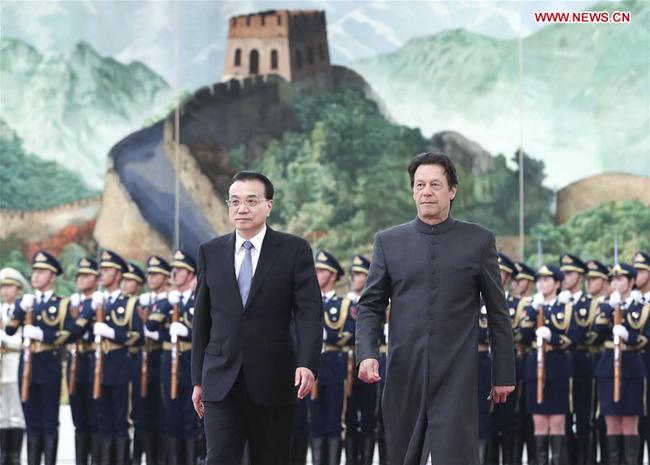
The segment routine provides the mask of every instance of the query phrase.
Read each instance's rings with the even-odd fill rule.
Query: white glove
[[[177,305],[180,303],[181,299],[181,293],[177,290],[173,290],[169,292],[167,297],[170,304],[173,305]]]
[[[144,293],[139,296],[139,305],[143,307],[148,307],[151,303],[151,294],[149,293]]]
[[[5,343],[8,338],[5,331],[2,329],[0,329],[0,343]]]
[[[540,293],[536,293],[533,298],[532,303],[532,307],[537,311],[544,303],[544,298],[542,294]]]
[[[572,296],[571,292],[567,290],[563,290],[558,296],[558,301],[562,304],[566,304],[570,302],[571,302]]]
[[[638,304],[640,304],[644,302],[643,294],[640,290],[636,289],[631,292],[631,296],[634,302]]]
[[[169,332],[170,336],[187,337],[189,333],[189,331],[187,327],[183,324],[179,322],[174,322],[170,324]]]
[[[144,333],[145,337],[153,340],[158,341],[160,337],[160,335],[158,331],[149,331],[145,325],[144,329]]]
[[[115,340],[115,330],[109,326],[105,323],[101,322],[96,322],[93,327],[93,331],[95,334],[108,339]]]
[[[610,295],[609,300],[609,305],[613,307],[618,307],[621,303],[621,296],[619,292],[615,291]]]
[[[25,311],[32,309],[33,309],[35,301],[35,296],[32,294],[25,294],[22,298],[20,304],[21,309]]]
[[[550,341],[551,337],[551,329],[546,326],[542,326],[538,328],[537,328],[535,332],[536,336],[541,338],[547,341]]]
[[[43,341],[44,334],[42,329],[33,325],[25,325],[23,329],[23,336],[32,340]]]
[[[76,293],[75,293],[70,296],[70,306],[73,307],[79,307],[79,306],[81,302],[81,298],[80,294]]]
[[[629,337],[629,333],[625,326],[621,325],[615,325],[612,330],[613,334],[616,336],[620,337],[622,340],[627,341]]]
[[[95,291],[92,295],[92,299],[91,306],[93,310],[96,310],[102,306],[103,306],[106,299],[105,294],[99,291]]]

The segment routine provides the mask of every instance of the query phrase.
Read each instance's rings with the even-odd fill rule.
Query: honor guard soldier
[[[146,281],[146,277],[144,272],[137,263],[130,261],[127,264],[127,272],[123,273],[120,287],[123,295],[130,297],[139,297],[142,287]],[[141,435],[138,430],[134,435],[132,458],[132,465],[140,465],[143,453],[143,447]],[[130,350],[135,372],[137,370],[136,356],[135,353],[140,350],[140,346],[132,346]],[[142,308],[138,306],[139,318],[144,321],[146,315],[142,312]],[[135,375],[135,378],[139,378],[139,375]],[[133,386],[132,388],[132,396],[133,394]]]
[[[638,252],[634,255],[633,262],[633,266],[637,272],[636,283],[638,291],[642,294],[643,302],[650,305],[650,255],[643,252]],[[641,421],[640,427],[641,441],[640,450],[641,458],[643,455],[643,445],[644,439],[647,445],[649,455],[650,453],[650,417],[646,412]],[[650,373],[650,351],[646,349],[643,353],[647,373]],[[650,401],[650,386],[646,384],[646,407]]]
[[[563,289],[570,292],[574,319],[570,327],[571,338],[574,342],[572,353],[573,376],[572,383],[573,414],[568,417],[566,428],[568,448],[570,462],[579,465],[586,465],[589,453],[589,442],[592,431],[592,421],[595,401],[593,387],[595,360],[594,353],[598,347],[594,345],[597,335],[593,330],[593,326],[598,309],[598,303],[593,301],[583,291],[583,279],[588,270],[586,264],[575,255],[564,253],[559,260],[561,270],[564,274]]]
[[[517,407],[519,393],[516,391],[509,395],[506,403],[495,405],[490,415],[491,436],[487,448],[487,456],[486,460],[489,465],[498,464],[500,455],[502,456],[504,464],[514,464],[516,452],[519,448],[517,442],[520,438],[518,434],[519,424],[518,426]],[[515,264],[508,256],[502,253],[497,253],[498,262],[501,276],[501,284],[506,293],[506,299],[511,319],[512,328],[515,342],[519,339],[519,322],[522,315],[517,313],[519,301],[512,293],[507,291],[508,287],[512,282],[517,272]],[[520,377],[521,366],[517,366],[517,377]]]
[[[127,262],[127,272],[123,274],[120,286],[123,294],[129,297],[139,297],[143,285],[146,279],[146,277],[142,269],[134,262]]]
[[[607,305],[608,293],[609,295],[610,268],[597,260],[589,260],[586,264],[588,269],[587,274],[587,292],[592,300],[592,305],[596,305],[596,319],[600,313],[603,306]],[[593,424],[593,436],[590,442],[589,459],[590,463],[596,463],[597,447],[600,446],[600,455],[603,463],[606,459],[607,455],[606,442],[607,444],[606,428],[606,424],[601,412],[599,412],[598,416],[594,415]],[[599,335],[598,339],[590,346],[593,351],[594,363],[594,367],[598,366],[599,360],[603,352],[603,338]],[[596,322],[594,322],[594,330]]]
[[[55,280],[63,271],[59,262],[54,256],[45,251],[39,251],[33,256],[31,282],[36,294],[25,294],[14,309],[12,319],[6,324],[6,333],[14,336],[19,326],[23,325],[24,350],[19,369],[19,377],[24,414],[27,428],[27,452],[29,465],[39,465],[43,455],[45,465],[52,465],[56,463],[58,440],[58,424],[62,376],[61,348],[70,336],[69,328],[74,324],[68,313],[69,299],[60,297],[55,294],[53,288]]]
[[[535,426],[536,463],[542,465],[550,463],[560,465],[566,461],[565,420],[570,411],[570,382],[572,366],[569,350],[572,344],[569,328],[573,319],[570,292],[560,292],[560,287],[565,275],[560,269],[551,265],[544,265],[538,270],[536,283],[538,292],[530,305],[526,307],[526,313],[521,323],[522,342],[533,349],[526,358],[524,372],[527,412],[532,413]],[[551,461],[548,460],[550,441]]]
[[[317,276],[323,299],[324,317],[325,324],[323,332],[323,349],[317,386],[308,404],[311,420],[312,448],[313,465],[339,465],[341,455],[341,441],[344,418],[344,406],[346,379],[349,380],[349,369],[348,350],[354,343],[354,321],[351,315],[354,309],[349,299],[338,297],[334,288],[336,282],[344,275],[344,271],[337,260],[328,252],[322,251],[317,254],[315,262]]]
[[[488,456],[488,443],[492,438],[491,417],[490,419],[491,407],[491,403],[488,399],[491,389],[491,362],[489,352],[488,321],[486,307],[481,299],[481,304],[479,316],[478,343],[478,398],[479,428],[478,432],[479,436],[479,465],[486,465]],[[497,443],[494,447],[499,447]],[[496,458],[498,463],[498,454]]]
[[[516,297],[516,305],[515,318],[518,322],[514,337],[516,352],[517,390],[517,415],[518,429],[515,441],[515,465],[521,465],[523,461],[523,445],[526,444],[527,458],[527,463],[534,463],[535,457],[534,450],[535,450],[534,427],[531,415],[526,410],[525,400],[524,365],[525,360],[531,348],[522,343],[521,334],[521,322],[526,314],[526,307],[531,304],[536,274],[534,270],[523,262],[515,262],[514,266],[516,271],[512,279],[513,296]]]
[[[599,361],[595,371],[597,381],[600,410],[605,419],[607,427],[607,442],[608,464],[636,464],[639,459],[640,438],[638,434],[638,421],[644,410],[646,370],[641,352],[647,344],[648,340],[646,325],[650,310],[650,305],[644,305],[640,297],[633,294],[636,275],[636,269],[628,264],[616,264],[612,270],[614,292],[610,295],[608,305],[602,304],[595,325],[596,330],[604,341],[605,350]]]
[[[0,309],[0,465],[20,465],[20,456],[22,447],[25,424],[20,398],[18,376],[18,370],[22,345],[22,338],[21,331],[17,331],[13,336],[7,335],[4,329],[7,323],[11,320],[17,300],[23,292],[28,291],[28,283],[20,272],[12,268],[5,268],[0,271],[0,296],[1,300]]]
[[[92,332],[93,311],[92,306],[92,296],[97,290],[99,278],[99,269],[97,261],[87,257],[79,259],[77,265],[76,282],[77,292],[70,297],[70,313],[75,319],[75,324],[71,330],[72,335],[68,352],[67,375],[69,399],[73,423],[75,427],[75,449],[76,465],[87,465],[90,455],[96,464],[99,457],[99,443],[93,406],[92,387],[93,378],[91,369],[91,365],[94,354],[93,345],[94,336]]]
[[[134,429],[134,441],[143,446],[148,463],[158,463],[161,449],[163,445],[161,433],[164,433],[162,418],[163,406],[160,385],[160,367],[163,344],[159,333],[150,333],[146,327],[148,319],[152,313],[156,312],[158,307],[168,305],[167,298],[168,281],[171,275],[171,265],[162,256],[152,255],[146,261],[147,282],[150,292],[141,297],[139,302],[142,309],[140,316],[145,326],[145,336],[144,345],[133,349],[134,360],[132,376],[132,418]]]
[[[633,265],[637,273],[636,286],[643,295],[644,303],[650,303],[650,254],[642,252],[637,252],[634,256]]]
[[[191,351],[192,323],[194,315],[196,262],[194,258],[185,251],[178,250],[173,254],[172,269],[172,278],[176,289],[169,292],[167,301],[159,301],[152,310],[147,321],[147,331],[153,333],[158,333],[163,345],[160,373],[164,411],[164,430],[169,437],[165,440],[168,446],[166,455],[169,465],[195,465],[197,458],[197,447],[199,436],[199,424],[194,410],[191,397],[193,387],[191,383]]]
[[[346,416],[346,436],[345,440],[346,464],[355,465],[372,465],[375,442],[375,437],[377,425],[378,385],[365,383],[359,380],[357,376],[353,376],[352,393],[347,399]],[[350,292],[346,295],[353,305],[358,301],[365,286],[370,265],[370,261],[362,255],[354,255],[349,269],[350,279]],[[353,319],[356,319],[356,315],[352,314]]]
[[[128,463],[130,452],[128,428],[128,416],[130,369],[132,365],[129,348],[142,343],[143,335],[142,322],[136,312],[137,298],[125,296],[120,287],[122,276],[130,270],[125,260],[115,252],[105,249],[101,254],[100,267],[101,281],[107,291],[102,295],[95,294],[93,301],[95,323],[93,329],[96,345],[92,364],[93,374],[93,394],[98,430],[100,437],[100,465],[123,465]]]

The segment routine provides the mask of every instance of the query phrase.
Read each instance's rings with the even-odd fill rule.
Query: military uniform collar
[[[645,304],[646,303],[650,303],[650,291],[648,292],[647,292],[643,295],[644,299]]]
[[[450,214],[446,220],[442,222],[435,225],[431,225],[424,222],[418,217],[415,218],[414,223],[416,229],[420,232],[427,234],[439,234],[447,232],[453,228],[456,222],[456,221]]]
[[[190,288],[182,293],[182,302],[186,304],[191,297],[192,295],[192,289]]]
[[[44,293],[38,290],[35,290],[35,291],[36,300],[39,304],[43,298],[43,302],[48,302],[51,298],[53,296],[54,292],[51,288],[50,290],[44,292]]]
[[[330,291],[325,294],[322,294],[324,300],[328,301],[332,299],[336,293],[335,289]]]
[[[574,302],[578,302],[582,296],[582,292],[581,290],[577,292],[572,294],[572,301]]]
[[[109,296],[110,302],[113,302],[120,297],[121,293],[121,289],[117,289],[109,293]]]

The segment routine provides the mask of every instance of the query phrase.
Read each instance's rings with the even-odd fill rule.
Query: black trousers
[[[296,405],[263,406],[253,404],[247,391],[241,371],[231,390],[221,402],[204,402],[204,426],[207,448],[206,465],[241,465],[244,444],[248,441],[251,465],[286,465],[290,463],[290,446]]]

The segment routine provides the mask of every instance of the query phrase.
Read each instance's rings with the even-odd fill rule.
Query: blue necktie
[[[242,244],[245,250],[245,255],[240,270],[238,278],[238,283],[242,304],[245,305],[250,291],[253,273],[251,248],[252,250],[253,245],[250,241],[246,241]]]

